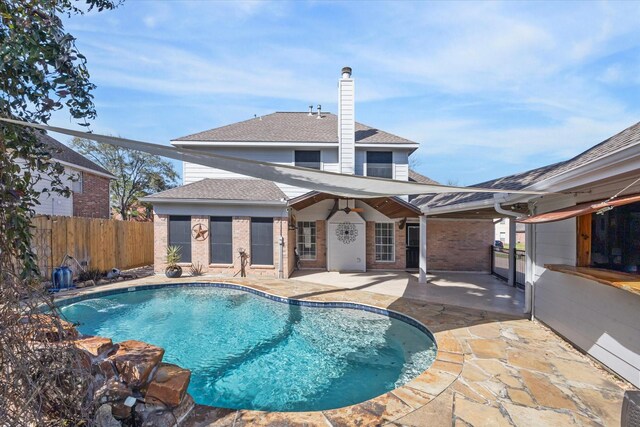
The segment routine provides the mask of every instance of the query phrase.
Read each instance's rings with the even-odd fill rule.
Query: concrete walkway
[[[294,272],[293,278],[309,282],[351,289],[361,290],[399,297],[411,298],[430,302],[453,305],[519,316],[523,316],[524,292],[509,286],[504,282],[489,274],[475,273],[446,273],[428,274],[428,284],[419,284],[417,274],[401,271],[371,271],[363,273],[342,273],[334,272],[302,270]]]

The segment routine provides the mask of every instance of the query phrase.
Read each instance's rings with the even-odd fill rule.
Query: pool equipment
[[[80,269],[84,271],[84,269],[76,259],[68,254],[66,254],[61,263],[59,267],[54,268],[52,274],[52,286],[49,291],[55,292],[62,291],[60,290],[74,289],[75,287],[73,283],[73,273],[70,267],[66,264],[69,259],[74,260]]]

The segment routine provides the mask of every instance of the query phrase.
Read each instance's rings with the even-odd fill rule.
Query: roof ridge
[[[240,124],[249,122],[253,120],[259,119],[276,114],[278,112],[273,112],[265,115],[255,116],[245,120],[241,120],[241,121],[228,124],[217,127],[212,128],[202,131],[197,132],[180,137],[170,140],[172,141],[176,141],[203,133],[226,128]]]

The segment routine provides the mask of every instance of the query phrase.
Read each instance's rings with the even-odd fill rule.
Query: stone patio
[[[482,310],[522,316],[524,304],[524,292],[508,285],[503,281],[490,274],[474,272],[470,273],[442,272],[427,274],[427,284],[419,284],[417,274],[404,271],[374,271],[346,273],[308,270],[294,271],[293,278],[304,281],[352,289],[362,290],[394,296],[403,297],[438,303],[450,304]]]
[[[305,300],[358,302],[401,312],[422,322],[434,333],[438,346],[438,356],[431,368],[404,386],[371,400],[348,407],[318,412],[282,413],[224,409],[198,405],[183,425],[191,426],[293,425],[352,426],[452,426],[484,425],[509,426],[554,426],[599,425],[616,426],[620,424],[620,411],[624,391],[632,386],[615,378],[542,325],[515,316],[415,299],[292,280],[258,279],[225,280],[281,296]],[[128,287],[166,282],[167,278],[156,276],[139,280],[65,293],[61,297],[117,287]],[[221,281],[217,279],[199,277],[178,279],[185,282]]]

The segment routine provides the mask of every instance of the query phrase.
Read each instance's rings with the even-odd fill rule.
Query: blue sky
[[[640,120],[640,2],[501,3],[353,2],[162,2],[127,0],[116,10],[65,18],[66,28],[78,38],[77,45],[87,57],[92,80],[99,86],[94,95],[99,116],[92,126],[93,131],[166,144],[173,138],[276,111],[306,111],[308,105],[322,104],[324,111],[336,112],[337,82],[342,66],[352,66],[356,83],[356,120],[419,142],[421,147],[414,155],[418,171],[438,181],[467,185],[566,159]],[[73,125],[61,111],[51,123],[60,126]]]

